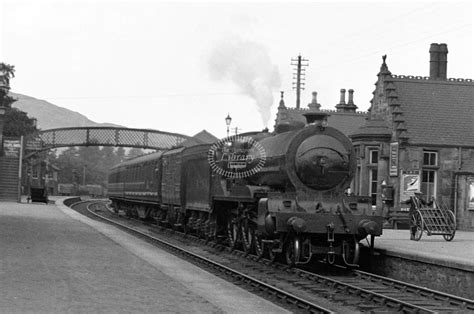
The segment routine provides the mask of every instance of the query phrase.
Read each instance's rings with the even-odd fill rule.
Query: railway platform
[[[419,241],[410,240],[409,230],[395,230],[389,229],[383,231],[383,235],[375,240],[375,256],[369,259],[368,269],[377,274],[437,290],[469,299],[474,300],[474,232],[461,231],[457,230],[452,241],[446,241],[441,234],[429,236],[425,233]]]
[[[54,204],[34,204],[7,202],[0,203],[0,280],[2,288],[0,307],[5,313],[56,313],[127,312],[219,313],[254,312],[283,313],[287,311],[174,256],[109,225],[89,219],[63,205],[60,199]]]
[[[375,244],[375,249],[383,254],[418,261],[425,263],[461,269],[472,272],[474,277],[474,232],[462,231],[457,230],[454,239],[448,243],[441,235],[427,236],[425,233],[419,241],[410,240],[409,230],[384,229],[382,236],[376,239]]]

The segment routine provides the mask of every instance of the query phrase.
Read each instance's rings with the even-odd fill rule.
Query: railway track
[[[316,303],[304,299],[255,278],[244,273],[212,260],[194,253],[167,241],[158,238],[133,226],[128,225],[106,217],[97,213],[93,208],[98,203],[91,203],[87,205],[87,211],[93,215],[133,234],[139,237],[158,245],[160,248],[164,248],[169,251],[210,271],[215,274],[226,277],[235,284],[242,286],[247,286],[249,290],[256,291],[268,295],[270,299],[277,300],[281,303],[286,303],[286,305],[299,311],[305,311],[313,313],[334,313],[334,312]]]
[[[298,311],[323,313],[336,312],[378,312],[383,311],[421,313],[445,313],[474,312],[474,301],[380,276],[360,271],[341,269],[334,274],[324,275],[295,268],[289,268],[285,265],[277,263],[271,263],[267,260],[259,260],[254,256],[246,255],[242,252],[231,251],[218,245],[212,244],[215,253],[200,249],[195,254],[196,249],[183,249],[181,245],[165,241],[150,234],[146,227],[138,225],[130,220],[117,221],[120,217],[114,217],[100,205],[96,203],[88,206],[90,214],[155,243],[180,256],[211,271],[215,274],[226,277],[235,283],[284,305],[289,305]]]

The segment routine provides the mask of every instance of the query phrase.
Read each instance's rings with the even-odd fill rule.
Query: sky
[[[339,100],[341,88],[354,90],[354,102],[362,112],[368,110],[383,55],[392,74],[429,76],[429,47],[431,43],[446,43],[448,47],[448,77],[473,78],[473,4],[469,1],[345,1],[267,1],[211,2],[104,0],[46,1],[0,0],[0,61],[15,66],[15,77],[11,81],[11,91],[48,101],[54,104],[80,113],[97,123],[107,122],[134,128],[146,128],[192,135],[204,129],[221,138],[226,136],[225,118],[228,114],[232,117],[231,132],[250,132],[273,127],[281,90],[287,107],[294,107],[296,102],[292,61],[299,55],[308,60],[305,75],[305,88],[300,95],[303,108],[311,101],[311,93],[316,90],[322,109],[334,109]]]

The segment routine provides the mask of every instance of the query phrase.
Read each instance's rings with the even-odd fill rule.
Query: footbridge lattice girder
[[[38,133],[35,140],[40,142],[41,150],[44,150],[61,147],[80,146],[110,146],[135,147],[147,149],[166,150],[177,146],[190,137],[180,134],[148,129],[117,128],[115,127],[71,127],[69,128],[62,128],[45,130]]]

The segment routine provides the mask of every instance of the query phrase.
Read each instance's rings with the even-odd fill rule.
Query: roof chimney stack
[[[442,44],[432,43],[429,50],[430,54],[430,79],[447,79],[447,56],[448,50],[446,44]]]
[[[339,104],[341,105],[345,105],[345,94],[346,90],[345,89],[341,89],[340,92],[340,102]]]
[[[352,105],[350,106],[354,105],[353,96],[354,91],[353,89],[349,89],[348,92],[348,105]]]
[[[439,45],[439,64],[438,77],[442,79],[447,79],[447,55],[448,53],[447,44],[443,44],[445,43]]]
[[[340,103],[335,106],[338,112],[339,111],[344,111],[345,106],[346,108],[345,98],[345,94],[346,90],[345,89],[341,89],[340,92]]]
[[[432,43],[430,47],[429,54],[430,52],[430,70],[429,74],[430,78],[436,78],[438,77],[438,73],[439,63],[438,64],[439,58],[439,45],[435,43]]]

